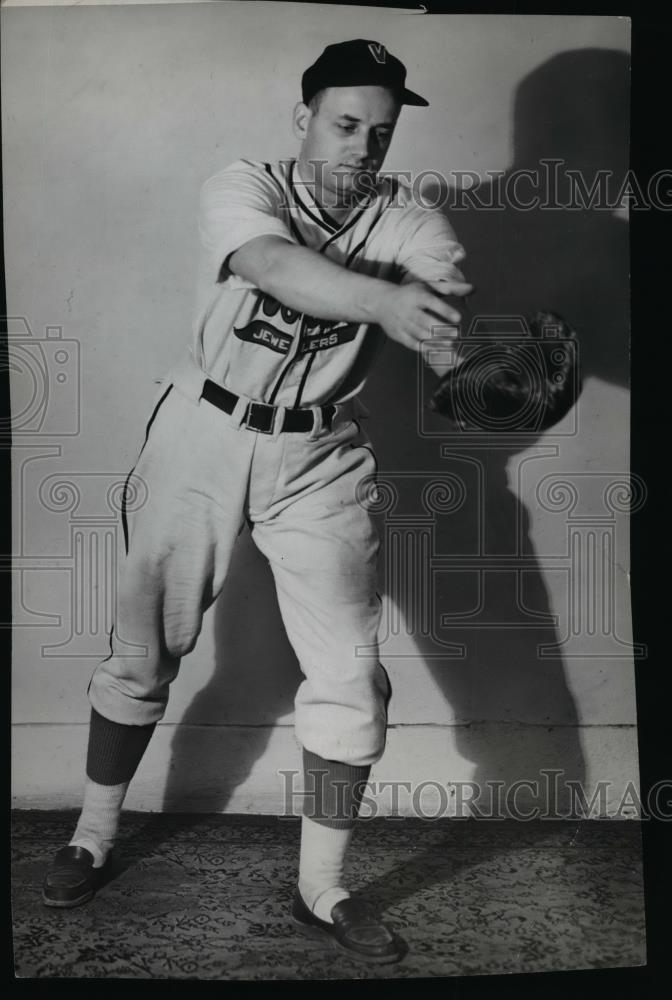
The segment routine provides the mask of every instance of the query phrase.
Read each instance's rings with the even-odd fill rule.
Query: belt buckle
[[[250,401],[244,420],[245,427],[258,433],[273,434],[274,420],[276,411],[276,407],[269,404],[254,402]]]

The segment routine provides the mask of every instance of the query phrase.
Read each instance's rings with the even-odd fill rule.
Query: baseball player
[[[405,87],[406,68],[378,42],[359,39],[329,46],[302,77],[302,101],[294,108],[294,132],[300,142],[298,159],[270,164],[240,159],[206,181],[201,190],[199,227],[203,253],[198,316],[191,347],[164,378],[134,471],[149,489],[144,507],[121,512],[126,546],[110,654],[95,670],[88,688],[91,712],[83,810],[69,845],[59,851],[43,885],[46,905],[70,907],[91,899],[114,842],[125,794],[157,722],[161,719],[182,657],[194,648],[205,613],[223,586],[238,533],[246,524],[272,569],[284,624],[304,675],[295,700],[295,733],[303,749],[305,791],[297,888],[292,910],[293,919],[326,932],[335,944],[368,961],[395,961],[402,955],[400,942],[364,900],[351,897],[343,882],[344,859],[370,769],[383,753],[391,685],[378,656],[377,637],[382,604],[376,590],[378,538],[361,487],[375,476],[375,456],[361,421],[368,413],[357,397],[386,336],[417,352],[436,326],[454,328],[461,316],[445,299],[470,292],[456,265],[465,255],[443,214],[414,204],[409,187],[380,172],[402,106],[429,103]],[[146,647],[146,656],[127,657],[117,650],[117,637]]]

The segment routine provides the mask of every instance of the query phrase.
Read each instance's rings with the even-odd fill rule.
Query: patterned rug
[[[292,922],[288,914],[297,876],[299,819],[258,816],[123,814],[113,876],[90,903],[70,910],[47,909],[41,902],[41,883],[53,853],[68,840],[76,820],[75,812],[15,812],[13,820],[13,925],[16,974],[20,977],[239,980],[390,979],[637,966],[646,961],[640,827],[635,821],[534,822],[459,820],[374,819],[360,822],[349,855],[349,886],[364,891],[409,947],[405,958],[395,965],[371,967],[337,951],[328,938],[317,940]]]

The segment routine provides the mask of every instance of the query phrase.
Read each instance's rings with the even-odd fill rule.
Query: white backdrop
[[[8,306],[13,334],[14,483],[14,796],[22,807],[76,805],[82,787],[90,673],[107,650],[105,625],[113,609],[114,557],[119,548],[118,485],[134,462],[157,381],[190,336],[198,244],[195,210],[201,181],[239,156],[268,160],[296,153],[290,123],[302,71],[331,42],[351,37],[376,38],[407,63],[409,87],[430,98],[429,109],[404,109],[386,167],[413,171],[509,171],[546,155],[588,167],[624,164],[629,23],[618,17],[438,16],[303,4],[226,3],[2,8],[4,224]],[[445,425],[421,412],[415,358],[389,344],[365,394],[383,477],[393,484],[399,503],[382,515],[381,591],[386,599],[381,654],[395,684],[388,749],[373,777],[445,781],[536,778],[540,768],[562,768],[569,779],[610,782],[605,808],[613,813],[628,782],[638,780],[628,587],[627,482],[628,461],[627,314],[627,224],[614,213],[470,212],[451,218],[467,250],[464,272],[477,286],[476,308],[490,315],[556,306],[583,332],[584,392],[577,409],[551,434],[520,450],[456,446]],[[284,807],[278,769],[298,766],[291,714],[299,670],[284,636],[267,567],[243,536],[232,575],[172,689],[170,704],[129,795],[129,807],[277,812]],[[418,499],[429,478],[463,485],[463,506],[426,510]]]

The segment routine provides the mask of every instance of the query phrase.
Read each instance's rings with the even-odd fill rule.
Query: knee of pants
[[[375,764],[383,755],[386,744],[386,725],[384,719],[370,720],[361,726],[353,727],[351,721],[349,725],[340,726],[330,711],[326,717],[317,711],[312,717],[302,716],[297,712],[295,731],[297,741],[304,747],[326,760],[332,760],[355,766],[365,766]]]
[[[115,622],[111,639],[111,655],[97,666],[89,686],[89,700],[99,713],[112,721],[140,725],[158,721],[165,713],[170,685],[177,676],[182,658],[194,649],[201,631],[204,611],[214,598],[211,565],[204,558],[205,568],[196,558],[192,563],[186,554],[180,559],[164,555],[161,560],[149,546],[146,552],[137,547],[135,554],[125,562],[120,581]]]
[[[382,756],[385,748],[387,721],[387,710],[391,694],[388,675],[381,663],[375,663],[373,669],[369,669],[352,683],[344,683],[344,679],[320,675],[307,677],[298,689],[295,704],[295,731],[297,738],[302,745],[325,759],[362,766],[374,763]]]
[[[89,702],[96,711],[111,721],[129,725],[145,725],[158,722],[164,717],[168,701],[170,685],[178,674],[180,660],[164,658],[159,664],[141,656],[133,657],[113,656],[99,664],[91,677],[87,691]]]

